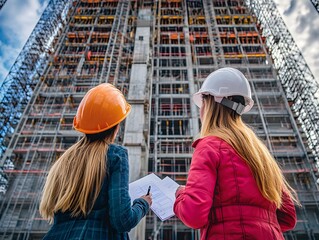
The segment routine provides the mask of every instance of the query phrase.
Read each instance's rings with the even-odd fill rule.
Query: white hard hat
[[[217,70],[213,72],[206,78],[201,87],[199,91],[193,95],[193,100],[198,107],[200,108],[202,104],[202,95],[210,95],[214,96],[215,101],[223,105],[236,111],[240,115],[249,111],[252,107],[254,103],[251,96],[251,91],[249,83],[245,76],[238,70],[233,68],[226,67]],[[245,105],[226,99],[230,96],[240,96],[244,97],[245,101]]]

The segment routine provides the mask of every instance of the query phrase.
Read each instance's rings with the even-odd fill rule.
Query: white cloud
[[[319,52],[318,54],[319,46],[319,17],[318,13],[313,6],[310,1],[302,1],[292,0],[288,1],[274,0],[287,26],[297,45],[301,51],[304,57],[316,80],[319,81]]]

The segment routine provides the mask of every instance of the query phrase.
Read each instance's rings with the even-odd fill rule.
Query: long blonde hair
[[[50,170],[45,184],[39,210],[41,215],[52,223],[54,214],[59,211],[64,212],[68,211],[73,216],[86,216],[92,209],[101,189],[104,177],[106,176],[106,155],[109,143],[111,143],[115,137],[117,126],[101,133],[86,135],[83,137],[66,151],[53,165]]]
[[[215,136],[221,138],[234,148],[239,155],[244,159],[251,169],[261,194],[267,199],[275,204],[279,209],[282,205],[282,191],[285,190],[292,199],[298,204],[300,204],[294,195],[296,194],[285,179],[281,170],[277,163],[265,145],[247,125],[242,120],[241,116],[234,111],[214,101],[214,97],[209,95],[203,95],[203,99],[205,107],[202,118],[201,137],[210,136]]]

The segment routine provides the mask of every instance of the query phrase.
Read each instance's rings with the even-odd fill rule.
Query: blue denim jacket
[[[65,239],[72,240],[79,239],[92,240],[107,239],[122,240],[129,239],[128,232],[138,224],[140,220],[144,217],[149,210],[149,205],[145,200],[140,198],[135,200],[132,206],[128,190],[129,178],[128,154],[125,148],[118,145],[110,144],[107,154],[107,175],[104,180],[100,193],[94,205],[93,209],[87,217],[71,217],[69,213],[65,213],[59,212],[54,215],[54,224],[44,238],[46,240],[56,239],[54,240]]]

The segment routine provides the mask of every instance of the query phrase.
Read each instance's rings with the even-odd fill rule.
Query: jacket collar
[[[197,144],[204,138],[200,138],[196,139],[192,144],[192,147],[195,148],[196,148]]]
[[[197,148],[195,147],[199,144],[198,143],[205,139],[210,138],[218,139],[219,140],[220,140],[224,141],[218,137],[211,135],[207,135],[209,136],[203,136],[205,137],[198,138],[192,143],[192,147],[195,148]]]

